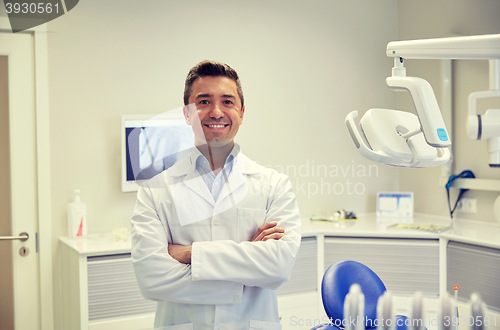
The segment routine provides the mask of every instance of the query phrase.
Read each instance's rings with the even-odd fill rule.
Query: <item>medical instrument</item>
[[[470,330],[482,330],[486,328],[485,322],[484,321],[487,309],[486,305],[481,299],[480,295],[477,293],[472,293],[471,296],[469,311],[469,314],[472,320],[472,325],[470,325]]]
[[[385,291],[379,298],[377,304],[377,315],[378,323],[377,330],[390,330],[394,329],[394,315],[392,305],[392,296],[389,291]]]
[[[359,284],[356,283],[350,286],[349,292],[346,296],[344,302],[344,316],[345,326],[344,330],[365,330],[364,315],[364,311],[365,299]]]
[[[446,294],[440,298],[440,302],[439,307],[440,307],[439,318],[438,329],[441,330],[455,330],[451,328],[453,323],[452,321],[454,318],[454,314],[453,310],[454,310],[451,300],[451,298]]]
[[[411,306],[412,308],[410,312],[410,325],[409,330],[424,330],[426,329],[422,322],[419,320],[423,320],[423,295],[421,291],[416,291],[412,300],[412,304]]]
[[[352,220],[358,220],[356,215],[355,213],[351,211],[347,211],[343,209],[342,210],[336,211],[333,215],[333,221]]]
[[[409,167],[431,167],[443,165],[449,161],[451,141],[431,85],[422,78],[406,76],[406,70],[403,59],[461,59],[490,60],[490,91],[472,93],[469,98],[469,111],[468,130],[470,138],[479,139],[489,138],[488,147],[490,155],[489,164],[493,167],[500,167],[500,110],[490,109],[482,116],[476,114],[476,101],[480,98],[500,96],[500,34],[390,42],[387,46],[387,57],[394,57],[394,65],[391,76],[386,79],[387,86],[396,91],[407,91],[411,94],[417,115],[403,111],[388,109],[370,109],[362,117],[359,124],[361,133],[354,119],[359,115],[357,111],[350,112],[345,120],[348,131],[356,147],[362,156],[370,160],[394,166]]]
[[[454,300],[455,312],[457,320],[459,319],[458,304],[458,295],[459,285],[454,285]],[[458,322],[457,324],[455,329],[458,329]]]

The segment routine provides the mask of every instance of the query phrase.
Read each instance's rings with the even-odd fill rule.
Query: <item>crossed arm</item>
[[[259,227],[253,238],[249,241],[251,242],[266,241],[270,239],[278,240],[284,236],[284,228],[280,227],[277,227],[277,221],[271,221]],[[168,244],[168,252],[171,257],[181,263],[186,264],[191,264],[191,257],[192,245],[185,245]]]
[[[234,304],[233,295],[241,294],[244,286],[260,287],[275,290],[288,278],[300,245],[300,219],[295,199],[288,179],[275,184],[276,190],[268,205],[266,215],[268,219],[275,219],[260,226],[251,240],[238,243],[230,239],[213,241],[198,241],[188,245],[166,244],[170,234],[160,217],[163,216],[154,200],[164,200],[164,197],[154,196],[154,191],[149,188],[141,188],[138,193],[138,197],[132,221],[132,259],[139,286],[144,296],[152,300],[166,300],[182,303],[211,304]]]

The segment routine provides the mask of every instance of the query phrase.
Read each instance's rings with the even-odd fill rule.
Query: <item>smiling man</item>
[[[243,97],[240,84],[236,74],[236,81],[227,76],[214,76],[206,75],[202,76],[198,73],[193,74],[191,70],[186,82],[184,114],[186,118],[186,122],[193,127],[195,135],[195,145],[209,161],[215,176],[219,173],[223,165],[225,160],[230,153],[234,146],[234,138],[242,122],[245,108],[243,104]]]
[[[154,328],[168,330],[196,330],[221,329],[236,330],[259,329],[280,329],[276,291],[289,277],[300,245],[300,219],[296,200],[287,177],[273,170],[260,166],[242,154],[234,139],[243,120],[245,111],[243,94],[237,73],[226,64],[210,61],[203,61],[191,69],[186,79],[184,98],[184,114],[195,135],[195,146],[186,158],[150,180],[139,189],[132,224],[132,259],[140,288],[146,298],[158,301]]]

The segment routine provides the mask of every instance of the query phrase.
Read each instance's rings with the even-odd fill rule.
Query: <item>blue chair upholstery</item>
[[[377,316],[376,310],[378,299],[387,289],[379,277],[370,268],[358,262],[357,261],[341,261],[336,263],[328,268],[323,277],[321,290],[324,308],[326,313],[330,320],[340,322],[343,320],[343,309],[345,297],[349,291],[352,284],[358,283],[365,297],[365,312],[368,327],[374,324]]]
[[[364,294],[365,300],[364,310],[366,323],[365,324],[365,329],[375,329],[377,314],[377,305],[379,297],[386,291],[386,287],[376,273],[366,266],[358,262],[349,260],[335,263],[328,268],[323,277],[321,290],[323,303],[325,311],[331,323],[322,324],[311,329],[312,330],[343,330],[335,325],[341,325],[343,318],[345,296],[349,293],[351,285],[356,283],[360,285],[362,293]],[[403,315],[395,315],[395,330],[407,330],[407,326],[405,321],[409,318]]]

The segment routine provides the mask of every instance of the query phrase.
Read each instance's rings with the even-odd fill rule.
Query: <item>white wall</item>
[[[127,221],[132,209],[134,196],[119,192],[119,115],[135,113],[159,113],[182,105],[183,80],[189,68],[204,58],[226,61],[240,72],[245,94],[247,107],[245,122],[237,139],[249,157],[275,167],[293,165],[319,164],[345,166],[369,164],[359,157],[354,149],[344,147],[352,144],[346,132],[343,121],[347,112],[356,109],[364,110],[373,105],[390,106],[395,104],[395,96],[381,83],[391,62],[383,53],[384,45],[396,37],[395,2],[380,1],[291,3],[278,1],[253,4],[226,2],[196,2],[189,5],[176,2],[148,2],[147,8],[137,1],[101,2],[86,1],[65,16],[48,24],[51,32],[49,39],[54,188],[54,213],[64,226],[65,204],[69,201],[73,188],[82,189],[82,197],[89,205],[89,232],[106,231]],[[347,188],[346,179],[366,185],[365,194],[356,197],[354,204],[346,194],[313,197],[298,191],[303,214],[307,216],[330,200],[332,211],[341,206],[366,210],[368,196],[378,187],[386,184],[385,173],[396,173],[391,169],[378,168],[379,178],[359,178],[350,171],[346,178],[326,178],[331,185],[340,182]],[[315,182],[316,178],[301,178],[300,183]],[[398,186],[396,181],[387,188]]]
[[[436,1],[430,0],[408,1],[399,1],[399,22],[398,27],[400,40],[486,34],[500,33],[500,2],[496,0],[473,1],[469,0],[454,0]],[[455,175],[466,169],[472,170],[476,177],[486,179],[500,179],[500,170],[488,167],[488,154],[486,148],[486,141],[471,140],[466,136],[465,125],[468,108],[467,101],[469,93],[488,89],[488,61],[458,60],[453,62],[453,151],[455,159]],[[400,169],[400,189],[415,191],[415,208],[417,212],[449,216],[445,187],[438,186],[438,181],[441,171],[440,167],[431,169]],[[406,60],[407,75],[418,76],[428,80],[435,89],[438,102],[441,102],[440,76],[440,60]],[[475,215],[456,213],[454,216],[489,222],[495,222],[493,215],[493,203],[498,193],[491,192],[469,191],[464,197],[477,198],[479,212]],[[488,108],[500,108],[500,97],[479,103],[478,113],[483,113]],[[410,96],[399,93],[399,108],[406,110],[414,109]],[[458,191],[453,189],[452,201],[454,202]]]
[[[385,44],[397,37],[397,6],[395,0],[358,1],[158,1],[82,1],[69,13],[48,23],[49,37],[49,65],[51,128],[52,200],[54,256],[58,256],[57,239],[66,235],[66,204],[71,201],[73,188],[81,188],[81,197],[88,205],[88,233],[110,232],[114,226],[128,226],[136,194],[120,192],[120,114],[158,113],[182,106],[183,83],[188,70],[201,60],[212,59],[227,62],[239,72],[245,96],[246,108],[244,123],[237,137],[243,151],[256,161],[290,173],[297,194],[302,216],[332,212],[341,208],[361,212],[374,211],[376,191],[398,189],[398,173],[397,169],[371,164],[358,154],[345,129],[344,118],[348,112],[357,109],[363,112],[372,107],[396,107],[396,97],[383,83],[393,63],[385,55]],[[58,301],[58,269],[55,261],[56,324],[61,316]],[[328,174],[312,174],[313,164],[328,166]],[[292,167],[301,172],[294,175]]]

